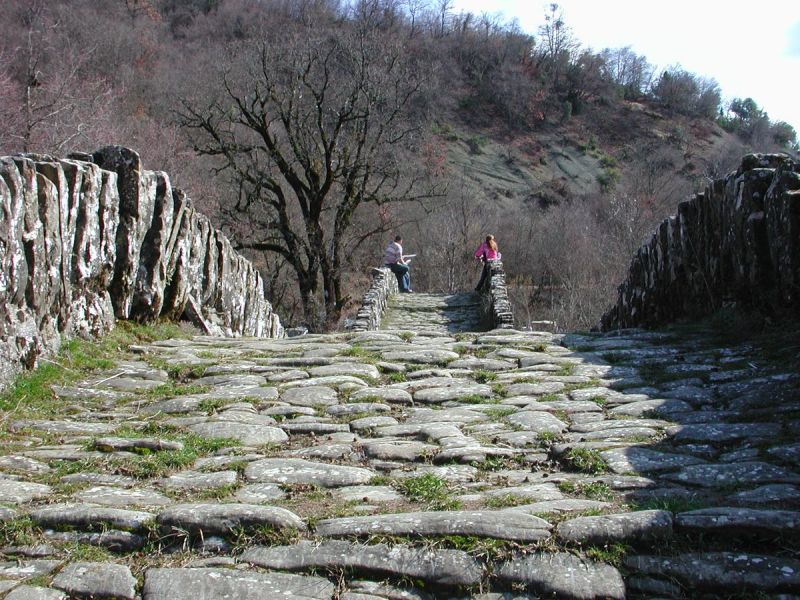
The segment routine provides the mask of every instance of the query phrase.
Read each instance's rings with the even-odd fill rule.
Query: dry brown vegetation
[[[592,326],[622,278],[632,252],[675,205],[709,179],[730,170],[745,151],[796,150],[796,133],[786,123],[775,123],[749,98],[721,107],[717,84],[674,67],[661,72],[626,47],[594,53],[581,47],[555,5],[538,32],[527,32],[490,16],[455,12],[446,0],[6,0],[0,25],[0,156],[23,151],[60,154],[120,143],[140,151],[148,168],[166,170],[262,269],[270,298],[286,324],[305,322],[315,328],[334,328],[353,311],[389,236],[401,231],[407,250],[419,254],[412,275],[416,290],[453,291],[472,288],[480,274],[471,253],[486,233],[494,233],[500,242],[520,327],[540,318],[554,319],[564,328]],[[294,60],[306,40],[306,51],[351,47],[355,40],[368,40],[363,81],[363,99],[376,116],[386,117],[388,93],[408,77],[379,78],[399,66],[419,81],[389,133],[351,173],[383,173],[391,185],[353,187],[345,177],[319,198],[319,215],[312,227],[298,199],[316,183],[318,138],[308,113],[274,140],[295,150],[288,161],[301,180],[279,182],[288,200],[284,224],[266,209],[276,196],[260,187],[276,171],[275,154],[236,130],[224,82],[239,81],[247,100],[247,57],[266,56],[264,79],[286,83],[309,76],[309,91],[323,89],[320,67]],[[342,112],[326,99],[316,103],[323,132]],[[335,95],[345,93],[347,64],[337,64]],[[281,115],[266,105],[252,113],[281,122]],[[214,144],[214,131],[228,135],[231,144]],[[292,86],[276,87],[284,101]],[[203,128],[200,117],[209,117],[216,126]],[[244,181],[236,172],[259,175]],[[282,240],[263,235],[272,228]],[[342,165],[352,153],[330,162]]]

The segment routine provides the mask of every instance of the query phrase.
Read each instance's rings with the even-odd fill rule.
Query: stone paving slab
[[[219,420],[209,421],[191,425],[189,430],[204,438],[215,439],[234,439],[246,446],[258,446],[267,444],[278,443],[288,440],[286,433],[280,427],[275,427]]]
[[[52,573],[63,565],[63,561],[59,560],[19,560],[17,561],[4,561],[0,562],[0,578],[5,578],[17,580],[24,580],[36,577],[48,575]]]
[[[677,580],[689,589],[718,592],[723,591],[737,591],[757,589],[769,592],[788,591],[795,591],[800,588],[800,561],[787,558],[738,552],[691,553],[668,557],[643,555],[627,556],[624,562],[627,567],[636,572],[672,578]]]
[[[203,598],[228,598],[240,600],[261,600],[265,598],[290,598],[300,600],[332,600],[335,586],[323,577],[235,570],[229,569],[197,568],[161,568],[148,570],[145,576],[142,596],[142,600],[197,600]]]
[[[559,523],[556,530],[558,539],[565,542],[569,542],[602,545],[620,542],[629,544],[656,543],[660,540],[665,540],[672,537],[673,516],[671,512],[662,510],[650,510],[629,513],[583,517],[579,517]]]
[[[295,459],[265,459],[249,463],[245,470],[245,476],[249,481],[288,484],[310,484],[325,487],[339,487],[351,485],[365,484],[377,474],[372,470],[356,467],[352,467]]]
[[[708,464],[692,465],[682,468],[678,472],[665,474],[664,478],[681,483],[705,487],[740,485],[753,485],[767,483],[800,483],[800,475],[778,466],[763,462],[755,461],[735,464]]]
[[[460,535],[505,539],[522,542],[536,542],[550,537],[550,525],[545,520],[517,511],[452,511],[424,512],[378,515],[324,520],[317,523],[316,530],[317,534],[324,537],[387,535],[437,536]]]
[[[132,575],[128,567],[121,565],[92,562],[79,562],[67,565],[52,581],[52,586],[65,592],[72,596],[102,599],[134,600],[135,596],[136,579]]]
[[[245,531],[264,526],[268,526],[275,529],[283,529],[306,530],[306,525],[298,516],[286,509],[278,507],[241,504],[184,504],[168,507],[159,513],[157,521],[164,534],[173,534],[177,532],[185,532],[191,535],[197,534],[210,535],[226,535],[240,529]]]
[[[651,473],[676,470],[686,466],[705,464],[704,460],[687,455],[662,452],[638,446],[633,447],[612,449],[601,451],[600,455],[614,472],[622,474],[629,473]]]
[[[535,592],[542,594],[546,597],[568,598],[578,600],[588,600],[603,599],[624,600],[626,596],[624,582],[618,570],[609,565],[587,561],[568,553],[554,553],[552,554],[537,554],[508,561],[501,566],[497,575],[500,581],[520,584]]]
[[[580,336],[505,330],[480,333],[472,320],[478,296],[470,294],[454,299],[410,293],[397,299],[404,311],[392,331],[319,334],[279,340],[197,338],[139,345],[136,358],[69,387],[47,417],[20,409],[0,455],[0,498],[15,508],[0,508],[5,533],[4,556],[16,559],[0,569],[0,594],[28,580],[43,597],[65,595],[46,579],[76,563],[74,547],[96,546],[113,555],[103,565],[126,564],[143,584],[142,598],[282,597],[439,600],[619,597],[620,572],[596,560],[603,546],[625,544],[629,558],[653,555],[672,564],[623,569],[628,596],[689,597],[703,576],[691,572],[692,564],[722,575],[730,594],[777,595],[793,588],[777,575],[795,567],[788,556],[797,552],[795,514],[800,511],[797,400],[777,398],[796,384],[786,365],[774,365],[750,342],[723,349],[701,334],[669,335],[634,330]],[[721,552],[695,555],[694,563],[662,540],[668,539],[673,514],[652,507],[674,507],[683,549],[701,537]],[[315,574],[272,573],[240,561],[242,551],[260,554],[263,564]],[[205,368],[202,378],[185,368],[181,381],[148,363]],[[170,395],[171,388],[198,383],[209,387],[200,394]],[[126,390],[147,388],[155,381],[146,398]],[[764,549],[774,547],[787,556],[764,556]],[[99,388],[108,376],[121,381]],[[162,547],[143,560],[143,550]]]
[[[155,515],[149,512],[136,511],[85,504],[55,504],[36,509],[29,513],[29,517],[40,526],[56,528],[71,527],[86,531],[102,529],[108,526],[119,529],[131,531],[143,531],[148,524],[154,521]]]
[[[418,549],[400,545],[391,546],[380,544],[366,546],[349,542],[333,540],[317,544],[306,541],[290,546],[264,547],[249,549],[242,555],[241,560],[263,568],[289,571],[337,568],[351,569],[384,575],[410,578],[438,586],[469,586],[479,583],[483,576],[483,569],[477,560],[460,550],[436,550]]]
[[[30,502],[34,500],[46,498],[52,494],[52,489],[49,485],[0,478],[0,502],[15,504],[22,504]]]
[[[5,597],[6,600],[68,600],[68,596],[63,591],[36,586],[22,585],[10,591]]]
[[[794,536],[800,528],[800,512],[794,511],[768,510],[728,507],[716,507],[678,513],[675,518],[675,526],[683,530],[701,532],[712,534],[726,534],[735,536],[758,535]]]

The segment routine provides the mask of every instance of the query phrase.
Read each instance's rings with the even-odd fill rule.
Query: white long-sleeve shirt
[[[385,251],[384,264],[404,263],[402,251],[402,246],[398,242],[392,241],[388,245]]]

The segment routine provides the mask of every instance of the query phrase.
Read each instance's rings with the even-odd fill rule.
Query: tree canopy
[[[226,212],[240,222],[241,247],[276,253],[292,266],[298,281],[306,324],[317,330],[329,321],[335,322],[348,297],[341,284],[346,254],[371,235],[384,230],[379,222],[376,228],[348,237],[358,210],[365,205],[379,206],[398,201],[421,200],[435,193],[423,171],[404,159],[420,142],[425,72],[406,43],[389,42],[367,22],[359,27],[340,29],[312,29],[238,47],[238,59],[219,81],[219,94],[210,101],[184,102],[183,124],[195,131],[195,148],[199,153],[215,157],[238,191],[238,199]]]

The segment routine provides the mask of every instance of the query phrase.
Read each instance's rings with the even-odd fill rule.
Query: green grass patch
[[[381,360],[381,355],[374,351],[369,350],[357,345],[353,345],[340,353],[340,356],[359,358],[361,362],[373,364]]]
[[[608,399],[602,396],[598,395],[599,396],[594,396],[588,400],[594,403],[601,407],[605,407],[608,403]]]
[[[399,372],[395,371],[387,374],[386,377],[389,382],[396,383],[401,383],[407,381],[406,372]]]
[[[554,373],[555,376],[569,376],[573,375],[576,365],[572,363],[566,363],[560,366],[560,370]]]
[[[493,372],[485,370],[477,370],[472,373],[472,376],[475,381],[479,383],[487,383],[493,381],[497,379],[497,374]]]
[[[544,431],[539,433],[538,433],[536,438],[539,443],[544,446],[549,446],[559,442],[563,439],[563,435],[561,433]]]
[[[619,543],[614,543],[601,546],[596,546],[588,547],[584,549],[585,554],[591,559],[609,564],[615,567],[619,567],[622,563],[627,554],[631,551],[631,547],[625,544]]]
[[[448,535],[438,538],[435,542],[436,547],[459,550],[467,553],[478,559],[495,560],[508,557],[518,544],[504,540],[493,538],[459,535]]]
[[[493,394],[501,398],[507,397],[507,392],[503,384],[499,383],[495,383],[497,384],[492,385],[492,390]]]
[[[451,497],[450,485],[446,480],[431,473],[400,480],[395,484],[398,490],[410,500],[424,504],[431,510],[457,510],[460,506],[460,502]]]
[[[460,397],[456,399],[457,402],[465,404],[495,404],[499,402],[499,400],[477,394],[470,395],[465,395]]]
[[[57,477],[78,472],[103,472],[127,476],[139,479],[159,478],[189,467],[200,457],[212,454],[223,448],[241,446],[238,440],[223,438],[204,438],[192,433],[179,435],[169,431],[165,431],[156,425],[149,432],[165,439],[180,441],[185,446],[180,450],[165,450],[155,451],[144,448],[136,449],[137,456],[123,459],[111,455],[107,458],[88,459],[79,461],[56,461],[55,465]],[[122,428],[114,434],[119,437],[134,438],[142,437],[143,431],[139,430]]]
[[[207,365],[193,365],[178,363],[177,364],[159,356],[146,356],[145,360],[152,367],[166,371],[171,379],[182,382],[192,379],[196,379],[203,376],[207,368]]]
[[[506,417],[517,412],[517,408],[509,407],[500,406],[496,407],[492,407],[482,411],[485,415],[494,420],[498,420]]]
[[[614,496],[610,487],[604,483],[600,482],[585,482],[563,481],[558,484],[559,490],[565,493],[573,495],[579,495],[592,500],[601,501],[609,501],[613,500]]]
[[[485,504],[488,508],[493,508],[498,509],[518,506],[524,504],[529,503],[529,500],[524,497],[510,494],[505,494],[503,495],[490,496],[486,499]]]
[[[147,326],[121,320],[113,330],[96,340],[73,339],[64,341],[58,354],[51,358],[41,358],[37,369],[21,374],[0,396],[0,411],[14,411],[20,418],[57,415],[63,408],[63,403],[58,402],[53,392],[52,387],[70,385],[94,372],[115,368],[117,359],[128,358],[127,350],[130,346],[175,337],[186,337],[177,325],[162,322]]]
[[[219,398],[206,398],[201,401],[198,405],[198,410],[205,413],[209,415],[216,413],[219,409],[223,407],[232,401]]]
[[[0,544],[3,546],[26,546],[36,544],[41,535],[41,531],[33,522],[29,517],[18,517],[0,523]]]
[[[113,554],[106,549],[102,547],[84,543],[77,542],[66,545],[62,549],[72,561],[101,562],[114,562]]]
[[[471,354],[477,358],[485,358],[492,352],[493,348],[483,346],[474,347],[471,351]]]
[[[152,400],[171,398],[181,396],[203,394],[209,392],[212,388],[209,386],[190,383],[181,383],[170,381],[161,385],[155,387],[149,390],[137,393],[139,398],[143,396]]]
[[[608,472],[608,466],[597,450],[581,448],[572,448],[564,455],[563,459],[566,465],[573,470],[584,473],[591,474],[602,474]]]
[[[263,525],[253,528],[246,528],[238,527],[232,531],[229,537],[232,542],[234,553],[238,553],[254,546],[283,546],[296,544],[300,539],[300,534],[295,528],[289,528],[277,529],[267,525]]]
[[[373,486],[390,486],[395,484],[395,480],[389,476],[383,475],[376,475],[369,480],[368,485]]]
[[[191,494],[193,502],[205,500],[222,500],[232,495],[241,487],[241,483],[232,483],[213,488],[192,492]]]

